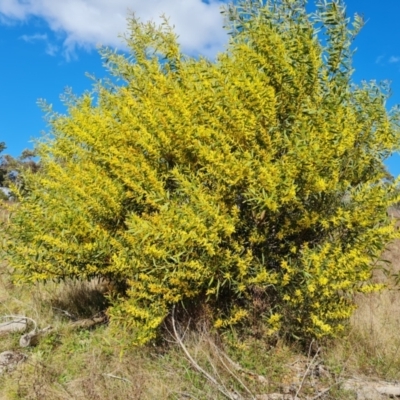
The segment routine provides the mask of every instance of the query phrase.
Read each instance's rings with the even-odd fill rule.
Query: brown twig
[[[175,307],[172,307],[172,313],[171,318],[174,337],[176,341],[181,348],[185,354],[191,365],[216,387],[220,393],[221,393],[227,398],[231,400],[238,400],[237,396],[230,393],[223,384],[220,384],[217,380],[201,367],[191,355],[184,344],[183,345],[182,339],[179,335],[176,328],[175,317]]]
[[[329,392],[332,388],[333,387],[336,385],[340,384],[342,382],[335,382],[335,383],[331,385],[331,386],[326,389],[322,390],[319,394],[311,398],[310,400],[316,400],[323,396],[325,394]]]
[[[115,375],[108,373],[103,373],[102,375],[106,377],[107,377],[123,381],[128,383],[132,383],[131,381],[126,378]]]
[[[251,397],[252,399],[256,399],[255,398],[253,394],[238,376],[227,366],[223,360],[224,357],[232,366],[236,371],[241,372],[241,371],[248,374],[252,376],[257,376],[258,378],[258,375],[254,373],[249,371],[245,371],[240,365],[229,358],[229,356],[219,349],[215,344],[215,343],[210,342],[210,343],[214,348],[217,353],[219,359],[222,364],[225,368],[236,380],[244,389]]]
[[[28,333],[21,336],[19,343],[21,347],[26,347],[33,346],[37,345],[39,340],[42,335],[48,332],[52,329],[52,326],[49,326],[45,328],[40,330],[35,329]]]
[[[304,383],[310,369],[318,355],[321,349],[322,348],[318,348],[313,358],[312,358],[311,362],[308,363],[306,371],[303,376],[300,384],[297,390],[294,398],[297,399],[299,394],[302,389]],[[309,352],[308,359],[309,359],[311,351],[311,348],[314,341],[312,341],[309,348]]]

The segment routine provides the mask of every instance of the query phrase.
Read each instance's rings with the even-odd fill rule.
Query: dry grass
[[[4,264],[0,278],[0,315],[15,314],[28,316],[36,320],[41,328],[51,324],[54,330],[41,340],[37,347],[27,349],[28,361],[9,374],[0,375],[0,399],[130,399],[182,399],[186,398],[205,399],[223,399],[217,388],[210,384],[204,376],[198,374],[184,356],[181,348],[175,342],[175,338],[166,336],[168,340],[156,347],[152,346],[127,350],[126,338],[119,339],[112,335],[106,325],[91,330],[81,329],[71,329],[72,319],[86,318],[89,313],[95,314],[107,305],[100,286],[95,283],[68,282],[59,284],[36,285],[29,288],[16,286],[11,283]],[[217,377],[218,381],[239,393],[244,389],[227,369],[216,350],[214,339],[205,330],[186,333],[184,342],[196,361],[207,371]],[[251,368],[260,374],[267,373],[275,379],[267,382],[258,382],[250,375],[241,378],[256,394],[278,386],[283,362],[292,353],[264,347],[262,354],[254,361],[255,352],[260,352],[261,348],[244,347],[244,359]],[[0,351],[18,350],[19,334],[1,337]]]
[[[383,292],[356,296],[356,303],[358,307],[351,319],[350,328],[346,336],[330,344],[327,353],[330,361],[343,368],[350,374],[362,374],[389,380],[400,380],[400,337],[398,333],[400,329],[400,288],[396,283],[395,277],[386,275],[383,270],[377,269],[374,273],[374,281],[386,283],[387,287]],[[382,258],[389,263],[383,263],[382,267],[391,269],[391,273],[395,275],[400,273],[400,239],[389,245]],[[392,215],[396,218],[400,218],[400,210],[393,210]]]
[[[224,337],[215,337],[205,327],[187,331],[183,343],[197,364],[207,373],[215,378],[217,385],[212,383],[189,361],[173,336],[170,324],[165,330],[164,341],[156,346],[129,349],[126,337],[115,337],[104,324],[93,329],[71,329],[73,320],[91,317],[106,308],[108,303],[101,282],[68,282],[27,287],[14,285],[10,280],[10,272],[4,264],[0,266],[0,315],[15,314],[27,316],[36,320],[41,328],[52,324],[53,331],[41,340],[37,347],[24,350],[29,360],[10,373],[0,375],[0,400],[19,399],[87,399],[91,400],[128,399],[227,399],[221,392],[221,386],[229,393],[237,393],[238,399],[252,398],[249,393],[256,395],[291,389],[293,393],[299,390],[305,395],[313,396],[318,387],[333,387],[321,399],[350,399],[352,394],[342,392],[339,385],[334,386],[342,376],[365,375],[389,379],[400,379],[400,339],[397,334],[400,330],[400,292],[395,289],[356,298],[358,309],[353,316],[346,336],[326,344],[317,362],[326,364],[331,372],[330,377],[317,377],[312,374],[305,379],[305,372],[312,364],[312,359],[295,348],[279,342],[272,347],[267,343],[249,338],[239,343],[234,332],[226,333]],[[400,271],[400,242],[395,242],[389,248],[385,257],[392,262],[395,271]],[[0,351],[18,349],[19,334],[0,337]],[[374,279],[381,280],[388,279],[378,271]],[[183,336],[184,327],[178,327],[179,335]]]
[[[185,333],[185,326],[178,324],[177,330],[193,360],[207,373],[215,378],[217,384],[211,383],[185,356],[174,335],[170,324],[164,328],[164,342],[142,348],[127,348],[127,337],[115,337],[105,324],[94,329],[71,329],[73,319],[88,317],[88,310],[94,315],[106,306],[106,301],[102,293],[102,287],[95,282],[85,283],[77,282],[53,283],[28,287],[12,285],[9,274],[3,264],[0,279],[0,315],[15,314],[28,316],[36,320],[41,328],[51,324],[54,330],[42,339],[36,347],[24,349],[29,359],[14,371],[0,376],[0,400],[17,399],[61,399],[144,399],[226,399],[220,390],[221,386],[236,399],[254,398],[249,393],[254,395],[279,391],[293,382],[293,371],[290,366],[304,358],[291,347],[279,342],[274,348],[263,342],[250,339],[240,342],[232,335],[226,334],[223,338],[212,335],[204,324]],[[0,351],[13,350],[21,351],[18,345],[19,333],[0,338]],[[301,371],[295,382],[299,388]]]

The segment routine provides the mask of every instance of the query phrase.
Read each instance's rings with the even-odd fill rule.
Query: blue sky
[[[91,82],[85,75],[86,71],[101,78],[105,73],[95,45],[101,44],[124,49],[123,41],[117,35],[126,32],[126,17],[129,10],[144,20],[153,19],[157,21],[162,12],[169,16],[179,35],[184,51],[190,54],[204,54],[210,57],[223,48],[228,38],[222,27],[222,19],[219,12],[220,0],[115,0],[0,0],[0,50],[3,60],[0,64],[0,141],[5,141],[8,148],[6,152],[16,157],[25,148],[32,148],[32,139],[40,137],[42,131],[47,129],[42,112],[37,105],[37,99],[44,98],[58,110],[63,110],[59,97],[67,86],[78,94],[91,87]],[[397,25],[400,12],[400,0],[346,0],[348,14],[352,16],[356,12],[363,14],[367,22],[354,44],[359,49],[354,57],[354,82],[374,79],[378,81],[387,79],[392,82],[393,95],[387,106],[400,104],[400,30]],[[387,162],[392,175],[400,175],[400,156],[394,156]]]

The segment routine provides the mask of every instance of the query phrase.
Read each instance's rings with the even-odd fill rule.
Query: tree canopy
[[[18,185],[21,193],[22,193],[24,186],[22,172],[28,170],[35,174],[39,170],[40,166],[39,161],[35,161],[35,152],[31,150],[25,149],[21,154],[21,155],[15,158],[8,154],[4,154],[0,155],[0,187],[6,188],[9,191],[12,186]],[[7,148],[5,142],[0,142],[0,153],[4,151]],[[1,191],[0,196],[3,200],[7,200],[9,196],[2,192]]]

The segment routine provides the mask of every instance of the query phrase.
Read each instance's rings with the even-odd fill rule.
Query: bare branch
[[[52,307],[53,309],[58,311],[62,314],[66,316],[72,320],[75,321],[77,320],[77,317],[70,313],[69,311],[61,309],[56,307]]]
[[[321,349],[319,346],[312,360],[308,364],[306,371],[303,376],[301,382],[295,395],[295,399],[297,399],[300,392],[301,391],[305,380],[312,365],[313,367],[315,360],[317,357]],[[311,349],[314,341],[312,341],[310,345],[308,358],[310,357]]]
[[[124,381],[128,383],[132,383],[131,381],[126,378],[118,376],[108,373],[103,373],[102,375],[106,377],[112,378]]]
[[[331,390],[332,388],[333,387],[339,384],[341,382],[335,382],[335,383],[331,385],[331,386],[324,390],[323,390],[317,395],[311,398],[310,400],[316,400],[320,398]]]
[[[209,343],[215,348],[215,349],[218,353],[218,354],[223,356],[229,363],[237,372],[242,372],[253,377],[257,378],[258,381],[263,382],[267,382],[267,378],[244,368],[239,364],[231,359],[226,353],[222,351],[212,342]]]
[[[213,343],[209,341],[216,351],[217,354],[220,361],[225,368],[236,380],[244,389],[251,397],[252,399],[256,399],[255,398],[253,394],[238,376],[227,366],[222,357],[224,357],[236,370],[240,372],[241,371],[245,372],[241,366],[232,360]],[[257,375],[253,373],[249,373],[254,376],[255,375]]]
[[[187,358],[191,364],[195,369],[206,377],[218,390],[221,393],[227,398],[231,400],[238,400],[236,395],[234,395],[228,392],[225,387],[222,386],[214,377],[209,374],[201,367],[199,365],[193,358],[183,343],[181,338],[178,333],[176,328],[175,317],[175,305],[172,309],[172,313],[171,317],[174,336],[178,344],[181,348],[185,354]]]
[[[0,316],[0,318],[15,319],[24,319],[28,321],[31,321],[34,325],[34,329],[36,332],[37,326],[37,324],[35,320],[31,318],[25,316],[17,315],[9,314],[11,315],[8,315]]]
[[[43,329],[39,330],[35,329],[28,333],[21,336],[19,343],[21,347],[24,347],[33,346],[37,345],[39,340],[42,335],[48,332],[52,329],[52,326],[49,326]]]
[[[196,400],[198,400],[198,398],[190,394],[191,393],[175,392],[178,394],[184,397],[190,398]]]

